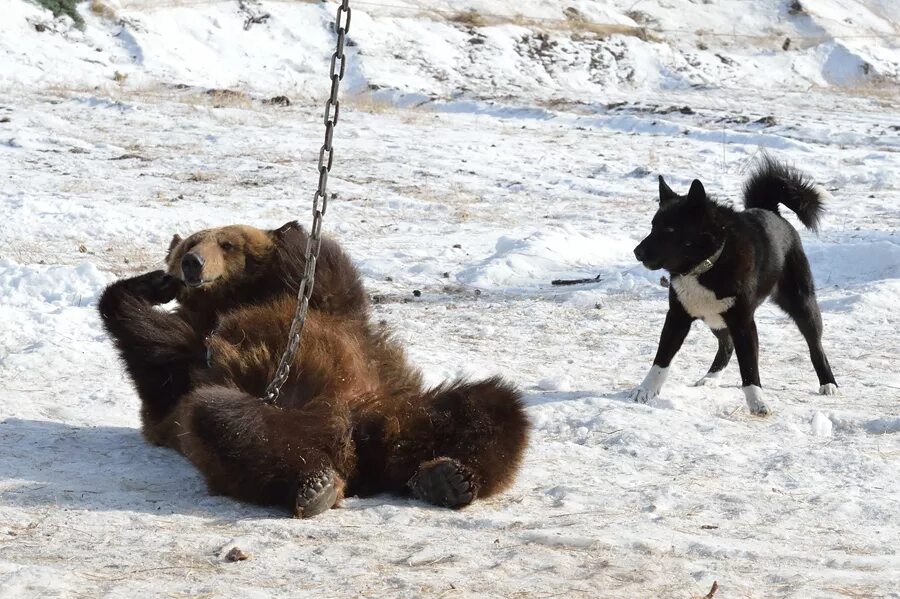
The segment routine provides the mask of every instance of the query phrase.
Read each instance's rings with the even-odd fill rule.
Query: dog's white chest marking
[[[696,318],[700,318],[712,329],[723,329],[726,325],[721,315],[734,305],[735,297],[717,298],[714,292],[700,284],[697,276],[685,276],[679,275],[672,277],[671,283],[680,302],[688,314]]]

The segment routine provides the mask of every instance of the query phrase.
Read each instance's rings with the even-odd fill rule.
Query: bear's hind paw
[[[477,496],[478,486],[474,479],[474,473],[467,467],[455,459],[444,457],[421,464],[417,472],[407,484],[416,498],[429,503],[443,507],[460,508],[470,504]]]
[[[295,518],[309,518],[317,515],[335,506],[339,498],[339,485],[336,481],[337,476],[331,468],[327,468],[320,471],[306,475],[300,481],[295,501],[294,514]]]

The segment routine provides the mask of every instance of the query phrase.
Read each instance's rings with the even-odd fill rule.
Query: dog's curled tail
[[[778,204],[783,204],[797,214],[801,222],[808,228],[818,232],[819,221],[824,211],[824,198],[827,192],[813,182],[810,177],[793,167],[779,162],[767,155],[763,156],[744,185],[744,204],[746,208],[760,208],[778,212]]]

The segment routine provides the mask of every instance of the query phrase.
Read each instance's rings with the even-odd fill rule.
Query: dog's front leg
[[[731,335],[738,360],[742,379],[742,387],[748,407],[753,415],[766,416],[770,413],[770,409],[764,401],[760,381],[758,363],[758,340],[757,331],[752,311],[737,306],[726,312],[723,316]]]
[[[644,403],[658,396],[661,389],[666,380],[670,363],[679,350],[690,329],[693,319],[684,309],[675,297],[670,297],[670,305],[660,338],[658,350],[652,366],[642,383],[630,393],[630,397],[633,401]]]

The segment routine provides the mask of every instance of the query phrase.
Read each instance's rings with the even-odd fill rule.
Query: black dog
[[[745,211],[739,212],[708,199],[700,180],[694,180],[686,197],[678,195],[659,177],[659,208],[652,221],[652,231],[634,250],[635,257],[651,270],[663,268],[671,273],[669,308],[652,368],[642,383],[630,395],[635,401],[646,402],[658,394],[665,380],[670,362],[680,348],[694,320],[700,317],[718,338],[719,348],[709,372],[697,384],[702,384],[718,375],[730,360],[733,350],[737,353],[745,397],[751,413],[765,416],[770,412],[762,397],[758,368],[758,341],[754,315],[756,308],[769,296],[794,320],[808,343],[813,364],[819,379],[821,394],[836,394],[837,386],[821,344],[822,324],[809,265],[797,232],[778,212],[779,202],[794,211],[805,226],[815,231],[823,211],[822,192],[806,175],[765,155],[744,186]]]

